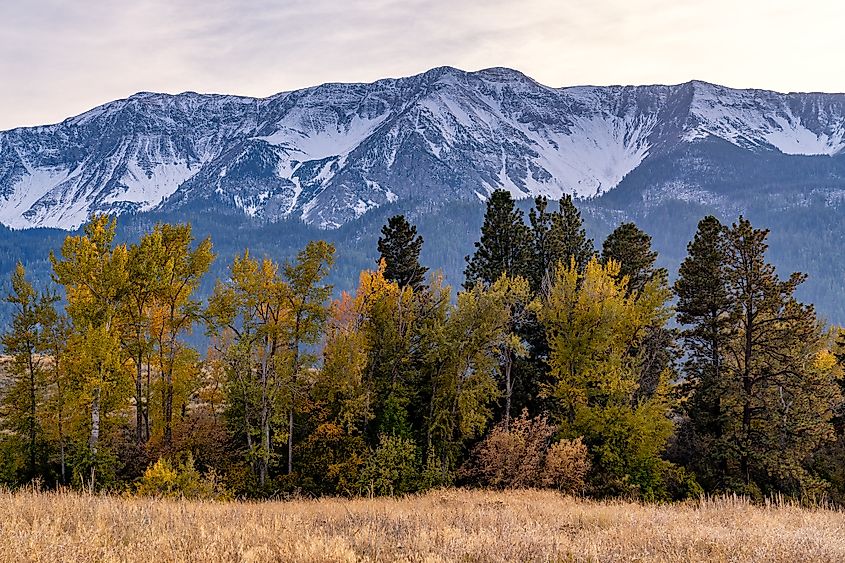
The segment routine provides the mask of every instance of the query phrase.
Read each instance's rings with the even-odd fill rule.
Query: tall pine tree
[[[630,293],[641,292],[646,284],[657,277],[668,278],[666,270],[662,268],[654,268],[658,253],[651,248],[651,237],[631,222],[620,224],[605,240],[602,247],[602,259],[605,263],[612,258],[620,264],[619,277],[626,276],[630,279],[627,286]]]
[[[587,238],[580,213],[574,204],[571,196],[565,194],[560,201],[558,211],[547,212],[548,202],[546,196],[540,196],[535,199],[535,206],[528,212],[533,238],[533,258],[530,272],[531,276],[532,289],[536,292],[553,280],[556,268],[562,263],[565,267],[569,265],[570,258],[574,258],[578,269],[583,270],[589,260],[595,253],[592,240]]]
[[[676,307],[678,323],[686,327],[681,333],[687,353],[684,369],[686,393],[689,399],[685,404],[687,414],[693,426],[696,455],[693,464],[699,477],[707,487],[719,489],[724,487],[725,470],[723,452],[713,445],[722,440],[724,423],[721,404],[724,390],[723,385],[722,363],[726,342],[730,335],[730,301],[725,273],[726,257],[725,227],[714,217],[709,215],[700,221],[693,240],[688,245],[688,256],[680,266],[678,279],[673,287],[679,300]]]
[[[2,405],[4,426],[20,438],[21,448],[25,454],[25,467],[19,468],[22,482],[35,478],[44,467],[47,453],[42,425],[47,390],[46,363],[43,353],[45,346],[44,325],[57,299],[46,292],[39,295],[28,280],[23,265],[18,263],[11,277],[12,292],[4,299],[13,307],[12,323],[9,330],[2,335],[3,351],[11,357],[10,369],[11,383],[4,396]]]
[[[384,260],[385,264],[384,275],[386,279],[396,282],[401,288],[410,287],[417,291],[425,286],[425,276],[428,269],[420,264],[419,259],[423,243],[423,237],[417,234],[416,226],[409,223],[403,215],[396,215],[389,218],[388,223],[382,227],[381,231],[383,236],[378,239],[378,248],[380,255],[380,260]]]
[[[530,279],[532,248],[531,231],[524,221],[522,211],[516,208],[515,203],[510,193],[504,190],[495,190],[488,200],[483,224],[481,230],[481,240],[475,243],[476,252],[466,259],[468,263],[465,273],[465,288],[472,288],[478,281],[487,286],[491,285],[503,274],[513,277],[520,276]]]
[[[823,492],[823,485],[807,470],[811,454],[834,435],[831,422],[834,406],[840,400],[834,358],[813,308],[797,301],[793,294],[806,277],[797,273],[782,281],[766,258],[768,230],[754,229],[749,221],[741,217],[730,229],[722,229],[714,218],[704,218],[690,247],[690,256],[684,261],[676,288],[679,298],[679,321],[689,327],[683,332],[691,354],[685,368],[690,379],[689,416],[696,432],[694,446],[698,455],[695,469],[711,489],[733,490],[755,495],[783,492],[794,496]]]
[[[778,278],[774,266],[765,261],[768,231],[753,228],[748,220],[741,217],[726,233],[726,275],[728,294],[731,304],[732,337],[725,346],[725,358],[722,369],[726,401],[722,407],[727,427],[723,442],[731,475],[749,492],[766,492],[781,491],[793,494],[815,493],[817,484],[806,469],[805,462],[813,451],[832,436],[832,407],[838,395],[832,369],[835,363],[826,348],[820,325],[812,307],[799,303],[793,295],[806,276],[795,272],[785,281]]]

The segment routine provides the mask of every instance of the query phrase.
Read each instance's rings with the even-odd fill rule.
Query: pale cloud
[[[845,17],[845,3],[832,0],[808,0],[799,3],[780,0],[485,0],[137,0],[131,3],[100,0],[0,0],[0,129],[56,121],[104,102],[143,90],[177,92],[188,90],[261,96],[329,81],[371,81],[382,77],[410,75],[442,64],[472,70],[493,66],[511,66],[549,85],[679,83],[695,78],[733,86],[796,90],[845,91],[841,62],[841,27]]]

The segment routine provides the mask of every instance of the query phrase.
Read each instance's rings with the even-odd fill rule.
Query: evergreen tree
[[[534,205],[529,211],[529,224],[531,228],[533,247],[533,253],[530,271],[531,275],[530,280],[532,289],[536,294],[554,272],[556,265],[555,254],[551,234],[553,222],[553,213],[548,212],[548,199],[544,196],[536,196]]]
[[[660,277],[668,280],[668,274],[664,268],[654,268],[657,257],[657,252],[651,249],[651,237],[640,229],[633,223],[622,223],[612,232],[608,236],[603,243],[602,250],[602,260],[606,262],[611,259],[619,262],[619,276],[627,276],[629,280],[627,285],[628,291],[632,293],[641,291],[650,280]]]
[[[46,458],[46,449],[43,425],[47,386],[45,361],[43,354],[45,347],[45,325],[57,298],[46,293],[38,294],[26,277],[26,273],[22,264],[18,263],[11,277],[11,292],[4,300],[13,306],[13,315],[10,329],[2,335],[2,344],[5,353],[11,356],[10,370],[12,381],[3,398],[3,424],[20,439],[26,461],[21,476],[23,481],[33,479],[43,471]]]
[[[795,494],[816,493],[819,485],[807,471],[806,462],[811,453],[832,437],[832,409],[839,397],[834,375],[835,360],[830,352],[812,307],[799,303],[793,294],[806,277],[796,272],[785,280],[779,279],[773,266],[765,261],[768,231],[754,229],[748,220],[741,217],[727,232],[725,276],[730,309],[731,337],[725,344],[720,377],[721,409],[725,427],[721,444],[726,457],[726,466],[736,486],[747,492],[769,492],[777,490]]]
[[[531,231],[524,221],[522,210],[517,209],[510,192],[503,190],[495,190],[488,200],[482,228],[480,241],[475,243],[476,252],[470,257],[466,257],[467,263],[464,287],[470,289],[479,281],[488,286],[492,284],[503,274],[514,277],[519,276],[529,279],[530,275],[532,250]]]
[[[416,292],[425,286],[425,276],[428,269],[420,264],[419,259],[423,243],[423,237],[417,234],[416,226],[409,224],[404,215],[397,215],[389,218],[388,223],[382,227],[381,231],[383,236],[378,239],[378,248],[380,255],[380,260],[384,260],[386,266],[384,273],[386,279],[397,282],[401,288],[411,286]]]
[[[768,231],[753,228],[750,222],[743,218],[726,230],[713,217],[707,217],[701,222],[677,281],[679,321],[687,327],[683,334],[689,353],[685,368],[688,379],[687,411],[694,431],[692,447],[697,451],[694,467],[712,490],[733,490],[755,495],[777,492],[799,495],[822,492],[823,486],[807,469],[811,454],[832,437],[832,410],[841,395],[836,384],[835,360],[812,307],[799,303],[793,295],[806,276],[796,273],[785,280],[779,279],[774,267],[766,261]]]
[[[583,270],[589,260],[595,253],[592,240],[587,238],[580,213],[574,204],[571,196],[565,194],[559,202],[559,210],[551,213],[547,212],[548,201],[545,196],[538,196],[535,200],[535,206],[529,212],[529,221],[532,231],[534,247],[531,275],[532,288],[536,293],[545,285],[550,285],[559,263],[568,264],[570,258],[574,258],[578,267]]]
[[[731,323],[730,319],[731,301],[729,297],[725,269],[727,265],[725,228],[713,215],[700,220],[693,240],[688,245],[688,255],[680,266],[678,279],[673,287],[679,300],[676,307],[678,323],[687,327],[681,332],[688,356],[684,366],[686,394],[689,398],[685,406],[695,433],[695,468],[703,483],[712,488],[724,488],[724,461],[721,450],[715,445],[722,440],[724,423],[721,404],[725,389],[722,370],[722,365],[726,342],[730,336]]]

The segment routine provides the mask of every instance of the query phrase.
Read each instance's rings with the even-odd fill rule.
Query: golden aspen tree
[[[88,470],[88,486],[93,489],[97,483],[97,467],[100,461],[100,432],[104,416],[123,404],[126,384],[126,359],[121,346],[120,306],[128,286],[128,252],[126,246],[114,244],[116,222],[105,215],[96,215],[84,228],[84,234],[66,237],[61,249],[61,259],[51,254],[55,278],[65,289],[67,300],[66,311],[74,326],[68,346],[68,367],[70,375],[89,416],[88,457],[82,465]]]
[[[193,239],[190,224],[177,225],[161,224],[155,227],[154,233],[160,233],[160,248],[159,263],[156,270],[160,277],[153,296],[156,320],[154,333],[158,355],[158,365],[161,372],[162,392],[163,440],[166,448],[172,444],[174,389],[179,385],[184,386],[184,382],[173,382],[178,374],[190,374],[193,379],[199,371],[188,367],[196,364],[198,357],[180,341],[180,337],[191,330],[193,326],[201,317],[201,304],[192,297],[214,259],[211,241],[207,237],[192,249]]]

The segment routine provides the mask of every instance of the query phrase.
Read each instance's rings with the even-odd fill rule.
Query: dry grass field
[[[0,492],[0,560],[5,561],[546,561],[845,561],[845,513],[825,510],[806,510],[791,506],[753,506],[739,499],[725,499],[678,505],[643,505],[617,502],[603,503],[579,500],[549,492],[530,491],[501,493],[449,490],[404,499],[344,500],[336,499],[254,503],[209,503],[84,496],[66,493]]]

